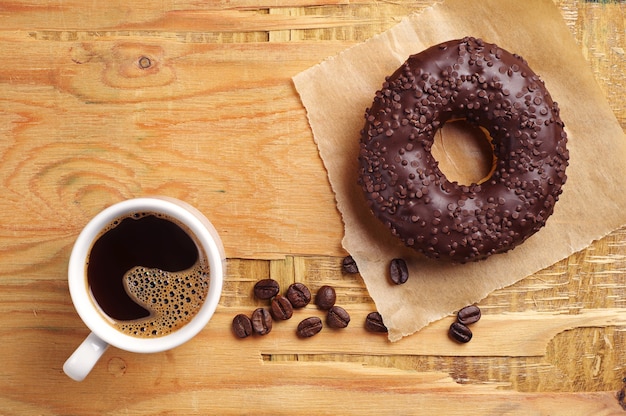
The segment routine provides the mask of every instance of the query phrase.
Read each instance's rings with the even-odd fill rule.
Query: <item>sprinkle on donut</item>
[[[567,138],[557,104],[552,99],[543,82],[528,66],[524,59],[497,46],[474,38],[469,37],[442,43],[410,57],[398,70],[388,77],[365,115],[365,125],[361,133],[359,160],[359,181],[373,214],[408,246],[430,257],[462,263],[484,259],[493,254],[505,252],[520,244],[541,228],[552,213],[566,179],[565,171],[568,164]],[[459,119],[484,128],[489,134],[495,158],[494,168],[487,178],[467,185],[449,181],[441,171],[431,152],[435,134],[446,122]]]

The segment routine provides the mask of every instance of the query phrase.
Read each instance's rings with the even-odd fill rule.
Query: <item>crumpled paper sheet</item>
[[[293,80],[305,107],[313,133],[328,174],[345,227],[344,247],[355,259],[371,296],[389,329],[389,340],[396,341],[469,304],[478,302],[494,290],[510,285],[586,247],[593,241],[626,224],[626,193],[623,188],[626,160],[626,138],[559,12],[551,0],[448,0],[407,18],[389,30],[295,76]],[[453,265],[430,260],[405,247],[369,212],[356,177],[359,134],[364,122],[363,115],[383,81],[411,55],[438,43],[468,35],[483,38],[525,58],[545,82],[554,100],[558,102],[569,139],[570,160],[564,192],[546,226],[520,246],[511,251],[477,263]],[[388,283],[389,260],[396,257],[407,259],[411,276],[406,284],[399,286]]]

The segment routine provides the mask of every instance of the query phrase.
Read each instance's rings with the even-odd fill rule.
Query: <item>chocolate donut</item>
[[[361,134],[359,160],[359,181],[373,214],[408,246],[432,258],[448,259],[460,263],[484,259],[493,254],[505,252],[520,244],[541,228],[552,213],[566,179],[565,171],[568,164],[567,138],[557,104],[553,101],[544,84],[521,57],[479,39],[469,37],[441,43],[411,57],[385,81],[365,115],[366,121]],[[435,133],[448,121],[459,119],[485,129],[490,137],[495,159],[491,173],[481,181],[467,185],[449,181],[441,171],[431,152]]]

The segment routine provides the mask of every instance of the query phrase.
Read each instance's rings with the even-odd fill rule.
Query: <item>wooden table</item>
[[[471,354],[445,338],[451,316],[394,345],[362,328],[363,318],[375,307],[359,276],[341,274],[342,225],[326,175],[291,77],[326,58],[393,26],[401,17],[428,6],[431,1],[349,2],[295,0],[259,2],[142,1],[134,5],[118,0],[106,2],[0,0],[0,161],[0,315],[0,415],[112,414],[331,414],[546,414],[624,414],[617,395],[624,385],[626,341],[626,229],[617,230],[585,250],[488,297],[480,304],[484,313]],[[62,373],[62,363],[88,333],[71,305],[66,279],[68,257],[78,232],[95,213],[118,200],[152,194],[164,194],[188,200],[210,217],[222,235],[228,258],[225,288],[216,316],[199,336],[176,350],[150,355],[133,354],[110,348],[84,383],[73,382]],[[337,289],[338,302],[352,314],[351,326],[341,331],[326,330],[309,340],[298,339],[293,332],[300,318],[323,315],[310,305],[289,321],[277,323],[269,335],[238,340],[229,331],[233,315],[266,305],[252,296],[253,283],[271,276],[285,286],[297,280],[314,289],[329,283]],[[626,129],[626,3],[555,0],[622,126]],[[511,322],[524,325],[523,336],[510,335]],[[504,338],[503,349],[490,348],[490,340]]]

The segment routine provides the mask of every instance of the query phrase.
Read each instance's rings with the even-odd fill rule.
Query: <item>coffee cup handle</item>
[[[89,373],[107,349],[109,345],[92,332],[87,337],[81,344],[72,354],[63,365],[63,372],[75,381],[82,381]]]

